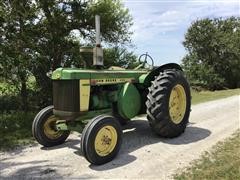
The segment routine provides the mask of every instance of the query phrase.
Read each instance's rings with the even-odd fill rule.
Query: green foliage
[[[27,89],[27,78],[32,75],[36,78],[37,88],[39,97],[39,104],[43,106],[47,104],[51,103],[51,81],[47,74],[59,67],[72,65],[79,66],[81,63],[81,57],[79,53],[79,46],[88,43],[93,43],[95,38],[94,26],[94,18],[97,13],[101,16],[101,33],[104,44],[117,45],[122,45],[130,43],[130,36],[132,33],[128,30],[132,24],[132,19],[128,11],[119,0],[101,0],[97,1],[63,0],[52,1],[38,0],[17,0],[9,1],[5,0],[0,2],[0,55],[0,77],[4,77],[4,80],[16,86],[22,98],[22,105],[23,109],[28,108]]]
[[[7,95],[3,95],[5,96],[0,96],[0,113],[12,111],[10,110],[19,110],[20,108],[19,109],[19,104],[21,104],[21,102],[19,96]]]
[[[22,98],[18,88],[14,85],[10,83],[7,81],[1,80],[0,85],[0,113],[8,113],[14,110],[22,110],[21,104]],[[26,83],[27,88],[26,90],[28,97],[27,96],[28,104],[28,110],[34,110],[39,109],[38,104],[38,98],[36,88],[36,82],[34,77],[30,75]]]
[[[129,69],[136,67],[138,65],[139,65],[137,58],[137,56],[132,52],[128,52],[127,49],[123,48],[116,47],[112,48],[108,48],[104,49],[104,64],[106,67],[107,68],[111,66],[118,66],[126,68],[131,68]]]
[[[6,82],[7,81],[13,85],[19,90],[21,97],[21,108],[26,111],[28,107],[27,98],[27,88],[26,82],[28,77],[30,73],[29,68],[31,65],[30,63],[33,57],[33,53],[31,48],[34,43],[31,38],[31,35],[35,32],[33,27],[36,16],[35,11],[36,7],[29,1],[22,0],[20,1],[0,1],[0,34],[1,32],[0,41],[0,55],[0,77],[4,77]]]
[[[19,145],[25,145],[33,142],[32,134],[31,131],[31,127],[32,123],[35,113],[27,113],[14,111],[10,113],[1,113],[0,118],[0,150],[8,150]]]
[[[15,88],[17,87],[8,83],[3,80],[0,82],[0,96],[7,95],[17,95],[18,90]]]
[[[95,3],[87,3],[86,8],[86,13],[84,17],[85,23],[88,22],[89,24],[87,29],[89,33],[84,33],[84,37],[93,40],[95,40],[95,33],[91,29],[95,28],[94,23],[95,22],[94,15],[96,14],[100,15],[101,19],[101,34],[104,41],[109,43],[116,44],[122,44],[129,43],[130,41],[130,35],[133,33],[129,31],[129,30],[133,23],[132,22],[132,18],[129,14],[129,10],[123,6],[122,2],[119,0],[100,0],[96,1],[90,1],[93,2],[97,2]]]
[[[182,65],[187,75],[193,84],[201,84],[211,89],[220,89],[224,87],[233,88],[239,87],[240,72],[240,18],[231,17],[227,19],[208,19],[198,20],[194,22],[188,30],[185,36],[185,40],[183,43],[185,47],[188,51],[188,55],[186,55],[183,59]]]

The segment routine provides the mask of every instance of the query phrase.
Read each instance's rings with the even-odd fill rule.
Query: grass
[[[235,95],[240,95],[240,89],[230,89],[228,90],[211,91],[201,91],[199,92],[192,90],[191,95],[192,93],[192,104],[196,104],[200,103],[214,100],[224,98]]]
[[[212,148],[215,149],[210,152],[207,152],[203,155],[202,156],[200,160],[197,160],[193,162],[191,167],[188,168],[182,172],[174,176],[174,179],[179,180],[205,179],[213,180],[220,179],[230,179],[234,180],[236,179],[240,179],[240,131],[238,131],[230,138],[224,141],[219,143]]]
[[[9,113],[2,113],[0,116],[0,151],[4,151],[9,150],[15,147],[30,144],[34,142],[32,135],[31,129],[32,123],[35,113],[31,112],[32,113],[16,112],[13,112]]]

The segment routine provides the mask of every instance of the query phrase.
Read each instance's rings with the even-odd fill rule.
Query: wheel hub
[[[49,117],[44,124],[43,128],[44,132],[45,135],[50,139],[55,139],[59,138],[62,134],[63,133],[55,128],[55,124],[58,119],[53,115]]]
[[[117,132],[113,126],[103,126],[98,132],[95,139],[95,147],[96,153],[100,156],[105,156],[111,153],[114,149],[117,143]]]
[[[185,114],[186,108],[186,96],[185,91],[182,85],[178,84],[175,86],[174,86],[171,92],[169,102],[169,112],[172,122],[175,122],[173,123],[178,124],[182,121]]]

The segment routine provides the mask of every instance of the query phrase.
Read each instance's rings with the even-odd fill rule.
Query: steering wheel
[[[152,57],[146,52],[145,54],[140,55],[139,59],[138,60],[141,65],[142,63],[142,67],[145,67],[146,63],[148,65],[150,69],[152,69],[154,65],[154,62]],[[150,65],[147,61],[149,58],[151,60],[151,64]],[[141,59],[145,58],[144,59],[144,60]]]

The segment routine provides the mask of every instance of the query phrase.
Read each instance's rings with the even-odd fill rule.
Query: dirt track
[[[190,123],[184,134],[177,138],[171,139],[166,139],[157,137],[151,132],[145,117],[139,117],[132,121],[125,127],[122,147],[119,154],[116,159],[109,163],[101,166],[92,166],[80,155],[80,134],[72,134],[66,143],[60,146],[52,148],[43,148],[40,146],[29,147],[21,150],[16,150],[9,153],[0,153],[0,179],[28,179],[37,178],[58,179],[81,178],[106,178],[110,179],[129,178],[144,178],[169,179],[173,173],[177,171],[178,168],[182,168],[188,165],[193,160],[199,158],[202,152],[209,149],[217,142],[227,137],[240,128],[240,96],[234,96],[228,98],[192,106],[192,110],[190,119]]]

